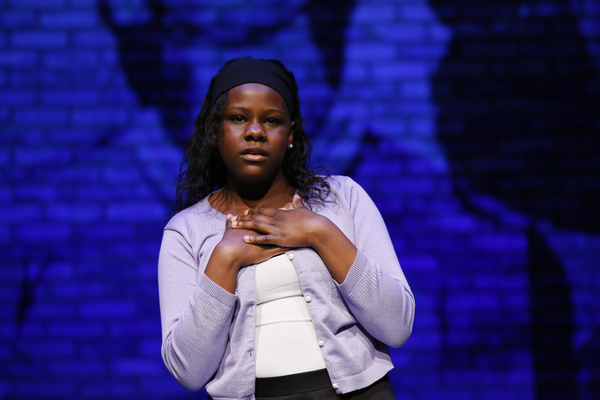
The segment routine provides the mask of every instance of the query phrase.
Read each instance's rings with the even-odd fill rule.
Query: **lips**
[[[268,154],[264,149],[260,148],[252,147],[253,148],[248,148],[242,151],[240,155],[244,160],[254,162],[258,162],[263,160],[267,158]]]

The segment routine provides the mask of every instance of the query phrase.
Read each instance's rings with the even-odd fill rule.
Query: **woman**
[[[396,398],[386,373],[393,367],[386,346],[400,347],[410,336],[414,315],[414,299],[398,262],[382,218],[367,193],[348,177],[321,176],[309,166],[310,144],[303,127],[295,76],[277,61],[240,58],[228,62],[212,80],[185,153],[184,168],[178,183],[179,211],[165,227],[159,259],[159,284],[163,342],[162,355],[166,366],[182,386],[193,391],[204,386],[214,399],[284,398],[289,399],[348,399]]]

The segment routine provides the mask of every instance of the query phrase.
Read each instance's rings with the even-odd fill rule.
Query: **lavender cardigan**
[[[345,393],[366,387],[385,375],[392,367],[387,346],[400,347],[411,334],[415,308],[414,298],[399,264],[382,217],[373,202],[362,188],[348,177],[336,176],[329,179],[335,200],[312,210],[333,221],[360,250],[344,282],[340,285],[334,281],[317,253],[309,248],[290,249],[287,254],[296,269],[313,322],[332,384],[338,393]],[[162,357],[171,374],[188,390],[199,390],[203,385],[214,399],[254,399],[255,365],[255,328],[254,265],[240,269],[235,295],[227,292],[208,278],[203,273],[211,253],[224,234],[226,216],[211,207],[206,197],[195,205],[178,213],[166,225],[160,251],[158,271],[162,328]]]

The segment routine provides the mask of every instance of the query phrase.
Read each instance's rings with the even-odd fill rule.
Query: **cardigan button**
[[[287,253],[288,258],[289,260],[293,260],[295,257],[294,253]]]
[[[308,303],[310,303],[312,299],[311,296],[307,295],[306,297],[305,295],[305,301]]]
[[[323,347],[325,343],[324,342],[323,340],[320,340],[317,342],[320,347]]]
[[[338,389],[338,384],[335,383],[332,385],[333,389]]]

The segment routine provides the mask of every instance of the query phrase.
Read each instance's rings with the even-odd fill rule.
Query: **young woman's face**
[[[249,83],[236,86],[228,92],[228,103],[224,115],[224,132],[219,144],[220,154],[227,170],[228,179],[233,179],[247,183],[262,183],[282,176],[281,166],[286,152],[293,139],[293,133],[292,128],[294,124],[291,120],[289,111],[283,97],[276,91],[268,86],[256,83]]]

